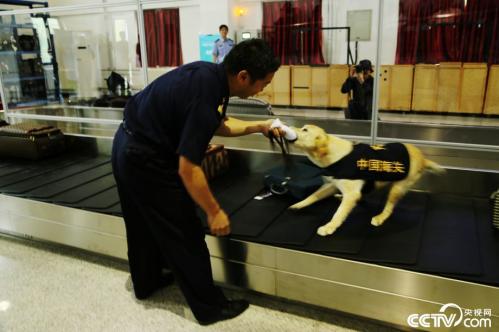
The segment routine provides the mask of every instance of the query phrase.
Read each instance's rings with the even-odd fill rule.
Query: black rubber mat
[[[70,159],[66,160],[56,160],[51,164],[34,162],[24,165],[21,169],[11,173],[0,176],[0,188],[2,188],[2,191],[7,192],[7,187],[11,185],[16,184],[16,185],[21,182],[29,182],[36,177],[64,167],[69,167],[74,164],[83,159],[82,157],[75,160]],[[12,169],[18,169],[19,165],[15,166],[8,166]]]
[[[293,199],[286,196],[281,196],[272,195],[259,200],[254,198],[247,202],[243,207],[239,209],[230,217],[231,223],[232,235],[246,237],[256,237],[260,234],[286,209],[296,201]]]
[[[245,177],[249,175],[247,174],[241,174],[235,171],[231,171],[227,173],[219,176],[209,181],[209,186],[213,193],[217,193],[221,192],[234,185],[235,182],[239,182],[245,179]]]
[[[374,195],[368,195],[361,200],[353,210],[342,225],[332,235],[326,236],[314,235],[304,248],[306,251],[319,252],[327,254],[357,254],[361,249],[368,233],[372,227],[370,223],[372,216],[376,215],[379,210],[380,202],[382,199],[382,195],[376,194]],[[331,207],[331,211],[327,217],[326,222],[330,220],[336,211],[340,203],[339,201],[335,201]]]
[[[372,262],[381,263],[416,264],[420,248],[423,226],[427,209],[428,194],[424,193],[409,192],[396,206],[391,217],[378,227],[373,226],[363,245],[362,250],[358,253],[359,259]],[[380,210],[384,207],[384,200]]]
[[[418,270],[433,273],[457,273],[463,275],[478,275],[482,273],[482,267],[479,249],[479,245],[472,203],[470,199],[455,196],[435,195],[430,195],[429,207],[424,229],[421,249],[419,257]]]
[[[113,205],[113,206],[101,209],[97,208],[88,209],[94,212],[103,213],[112,215],[120,217],[122,217],[121,206],[121,205],[119,202]]]
[[[257,241],[272,244],[292,245],[303,246],[315,234],[318,227],[328,221],[332,215],[331,211],[336,208],[338,204],[336,198],[330,198],[316,203],[300,210],[292,210],[286,209],[259,237]]]
[[[215,193],[217,199],[228,215],[232,215],[247,202],[260,192],[263,188],[263,174],[252,174],[243,176],[239,179],[231,183],[229,187],[222,191]]]
[[[2,168],[7,166],[11,164],[11,161],[7,158],[4,159],[3,157],[1,160],[0,158],[0,168]]]
[[[263,189],[263,174],[239,175],[231,174],[215,179],[217,180],[210,183],[210,187],[219,204],[229,216],[235,212],[256,195]],[[207,228],[206,215],[199,207],[198,210],[198,215],[202,221],[205,228]]]
[[[80,204],[81,201],[91,198],[96,195],[110,188],[115,186],[115,182],[114,177],[111,173],[107,175],[99,178],[87,183],[83,186],[79,186],[52,197],[50,199],[56,203],[67,204],[72,205],[76,203]]]
[[[29,198],[33,198],[57,202],[59,200],[52,200],[52,197],[56,195],[61,194],[73,188],[81,186],[98,178],[112,173],[112,168],[111,163],[106,163],[81,173],[50,184],[33,190],[26,193],[25,196]]]
[[[12,159],[2,159],[4,158],[0,159],[0,169],[7,167],[20,166],[18,165],[22,164],[17,161]]]
[[[0,177],[2,177],[6,176],[10,174],[14,174],[25,169],[25,166],[23,166],[18,164],[14,164],[12,165],[8,165],[4,167],[0,168]]]
[[[22,189],[18,189],[18,183],[21,187],[23,181],[26,186],[26,182],[30,186],[31,179],[43,175],[59,168],[73,165],[76,161],[69,160],[62,163],[55,163],[54,165],[50,165],[50,167],[37,167],[34,165],[27,165],[20,170],[7,174],[0,176],[0,187],[2,188],[2,192],[7,193],[15,194],[16,192],[23,193]]]
[[[6,186],[5,183],[10,176],[0,178],[0,184],[2,187],[2,191],[6,193],[21,194],[70,176],[77,175],[86,170],[94,168],[105,163],[109,162],[109,158],[93,158],[91,159],[76,159],[69,163],[58,166],[56,165],[44,171],[39,169],[30,172],[24,176],[24,180],[21,180],[23,175],[17,172],[17,181]]]
[[[113,206],[119,203],[119,197],[117,189],[115,186],[98,193],[78,202],[76,206],[86,209],[99,209],[104,210]]]

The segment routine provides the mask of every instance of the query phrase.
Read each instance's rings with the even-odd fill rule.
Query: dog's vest
[[[368,181],[398,181],[407,177],[410,168],[409,155],[406,147],[400,143],[391,143],[384,145],[371,145],[360,143],[354,145],[352,151],[340,160],[324,169],[327,176],[331,176],[337,179],[360,179]]]

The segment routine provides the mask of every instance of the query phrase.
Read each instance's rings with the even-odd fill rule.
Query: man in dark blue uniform
[[[113,170],[119,192],[126,229],[130,270],[135,296],[140,299],[148,298],[154,291],[171,283],[174,276],[196,318],[203,325],[237,316],[249,306],[245,300],[227,300],[221,290],[213,284],[209,253],[205,242],[203,226],[196,214],[195,202],[206,212],[211,233],[218,236],[230,234],[230,220],[209,189],[206,178],[200,166],[209,142],[215,133],[225,136],[237,136],[260,132],[267,136],[272,121],[244,121],[224,116],[229,96],[249,97],[261,91],[272,79],[280,64],[267,44],[261,40],[255,39],[240,43],[231,51],[222,64],[196,62],[184,65],[163,75],[130,99],[125,109],[123,122],[115,136],[112,155]],[[174,275],[161,273],[165,267],[171,270]]]

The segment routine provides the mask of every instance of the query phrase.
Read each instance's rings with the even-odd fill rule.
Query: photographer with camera
[[[372,110],[373,88],[374,79],[372,75],[373,71],[371,62],[368,60],[362,60],[356,65],[351,67],[350,75],[343,84],[341,90],[342,93],[349,93],[349,98],[348,107],[345,113],[345,118],[350,119],[371,120],[372,116]]]

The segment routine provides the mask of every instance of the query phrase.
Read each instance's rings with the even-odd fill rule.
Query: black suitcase
[[[65,151],[66,146],[64,134],[57,128],[52,126],[48,126],[29,123],[21,123],[13,125],[0,126],[0,157],[15,157],[35,160],[51,156],[57,155]]]

